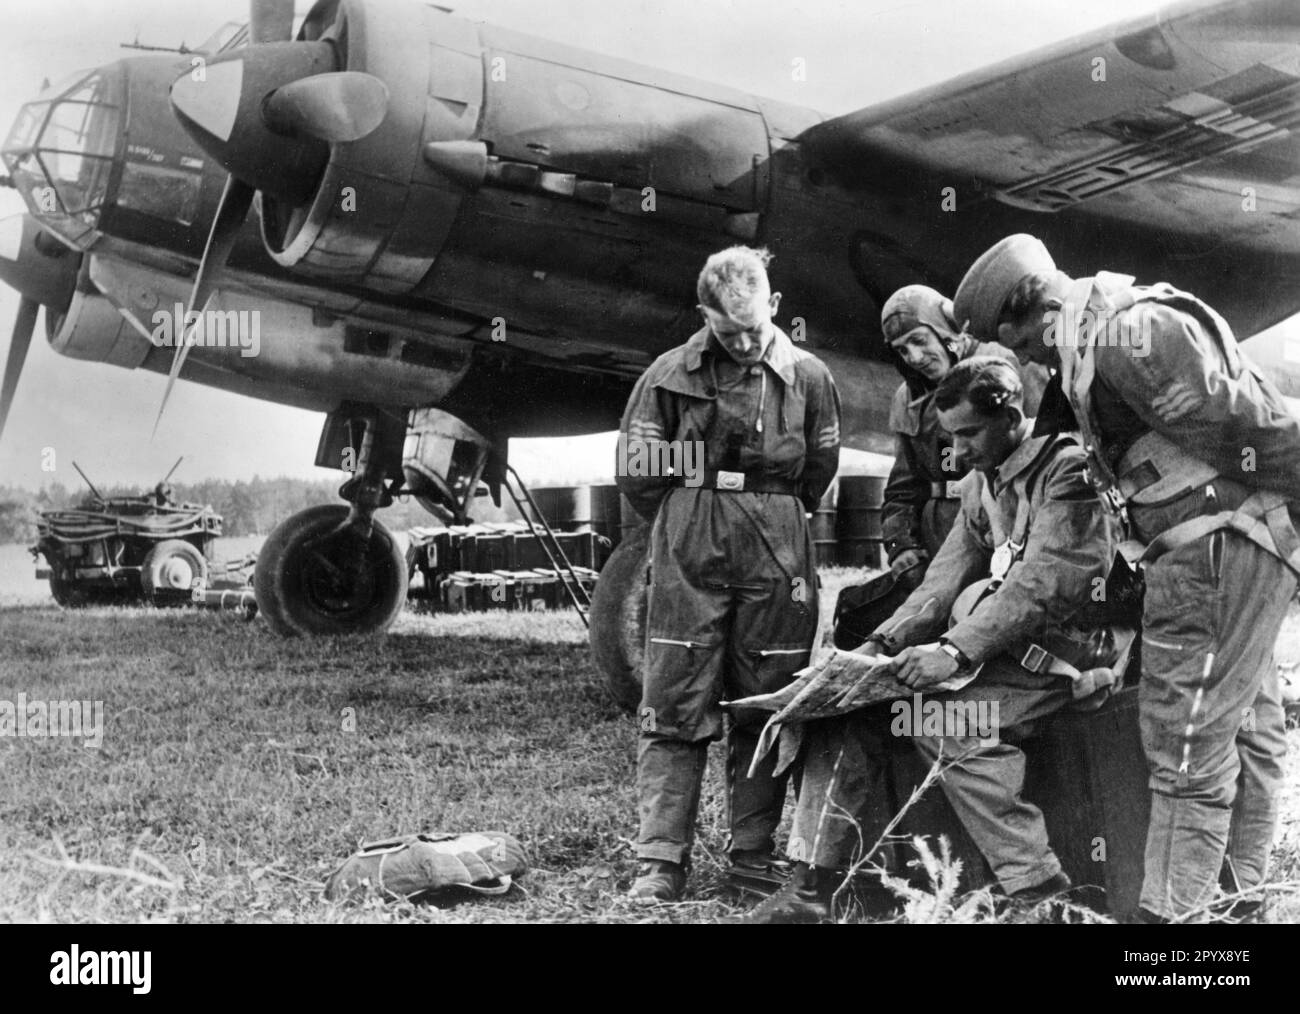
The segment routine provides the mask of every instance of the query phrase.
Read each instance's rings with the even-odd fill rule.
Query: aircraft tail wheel
[[[208,569],[207,561],[199,549],[184,540],[173,539],[160,542],[151,548],[142,562],[140,576],[141,586],[146,598],[156,604],[188,602],[196,579],[206,584]]]
[[[285,520],[272,531],[258,556],[254,574],[254,590],[258,608],[274,632],[283,636],[361,634],[384,630],[397,618],[407,598],[408,576],[404,552],[388,530],[376,520],[357,567],[358,547],[349,542],[357,536],[340,528],[350,513],[346,504],[311,507]]]
[[[607,688],[616,702],[631,712],[636,710],[641,699],[647,596],[645,581],[649,547],[649,524],[634,529],[613,552],[602,569],[594,591],[590,614],[590,643],[592,659],[598,671],[605,677]]]

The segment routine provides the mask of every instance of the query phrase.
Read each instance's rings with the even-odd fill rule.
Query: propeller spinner
[[[17,215],[0,221],[0,280],[17,291],[21,296],[0,388],[0,437],[3,432],[35,328],[38,314],[42,306],[62,312],[71,302],[82,260],[81,256],[45,235],[31,215]]]

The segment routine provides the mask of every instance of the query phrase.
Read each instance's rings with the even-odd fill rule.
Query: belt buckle
[[[745,486],[745,474],[741,472],[734,472],[719,470],[716,474],[716,489],[727,491],[743,491]]]
[[[1022,667],[1036,674],[1040,673],[1042,667],[1048,656],[1047,651],[1037,644],[1031,644],[1019,662]]]
[[[946,498],[951,499],[961,499],[960,488],[960,480],[948,480],[944,482]]]

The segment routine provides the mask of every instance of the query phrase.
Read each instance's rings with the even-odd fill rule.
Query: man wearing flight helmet
[[[885,546],[891,568],[897,572],[928,561],[941,546],[959,512],[958,482],[969,470],[953,456],[951,437],[940,427],[933,397],[935,389],[955,364],[976,355],[997,355],[1014,362],[1014,356],[997,344],[979,341],[964,331],[953,318],[951,301],[933,288],[911,284],[895,292],[882,308],[882,330],[886,343],[899,356],[898,368],[904,379],[896,391],[891,406],[889,423],[895,439],[895,459],[885,491],[882,518]],[[1042,389],[1042,376],[1036,369],[1021,377],[1026,386],[1027,409],[1032,415]]]
[[[891,571],[861,585],[843,588],[835,613],[835,644],[847,650],[856,646],[901,604],[908,592],[920,584],[929,562],[942,545],[960,509],[959,481],[970,469],[954,456],[951,437],[940,426],[933,392],[956,364],[978,355],[993,355],[1015,363],[1014,355],[998,344],[976,340],[954,320],[951,300],[931,287],[911,284],[896,291],[882,307],[882,330],[885,342],[899,357],[896,364],[903,378],[892,399],[889,421],[895,444],[895,458],[884,493],[882,513],[883,539]],[[1047,374],[1038,367],[1021,368],[1025,409],[1031,416],[1036,410]]]

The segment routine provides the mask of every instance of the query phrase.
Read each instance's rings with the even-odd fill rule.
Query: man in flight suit
[[[1195,297],[1164,284],[1137,288],[1132,277],[1103,273],[1076,281],[1058,270],[1040,240],[1019,234],[997,243],[972,266],[955,295],[955,313],[978,335],[997,339],[1022,360],[1058,368],[1055,428],[1079,428],[1089,453],[1089,476],[1105,501],[1130,520],[1132,533],[1147,545],[1139,714],[1153,795],[1140,916],[1145,922],[1195,918],[1215,899],[1216,883],[1234,895],[1263,883],[1274,830],[1285,751],[1284,720],[1273,650],[1300,568],[1300,548],[1288,510],[1300,500],[1300,426],[1273,385],[1250,364],[1223,318]]]
[[[1097,500],[1084,476],[1085,453],[1071,435],[1031,437],[1018,370],[1003,358],[983,356],[966,359],[946,374],[935,395],[940,420],[969,473],[960,483],[960,514],[918,588],[858,651],[893,656],[894,679],[918,693],[979,666],[978,676],[963,688],[926,698],[951,713],[983,710],[993,718],[993,729],[944,728],[943,735],[916,735],[914,742],[924,757],[949,763],[940,784],[1007,895],[1032,902],[1071,886],[1048,842],[1042,811],[1022,797],[1026,760],[1016,741],[1032,734],[1037,722],[1078,698],[1106,688],[1095,681],[1098,667],[1114,665],[1121,650],[1105,604],[1093,594],[1107,580],[1119,542],[1119,526]],[[891,818],[883,771],[889,744],[878,707],[809,722],[804,728],[803,781],[788,849],[797,866],[788,884],[748,915],[749,922],[818,922],[830,918],[832,897],[850,867],[870,849]],[[853,704],[851,690],[840,704]]]
[[[949,435],[940,427],[933,392],[955,364],[976,355],[998,355],[1014,361],[1013,355],[996,344],[980,342],[964,331],[952,316],[952,301],[930,287],[910,284],[894,293],[882,308],[882,330],[886,343],[899,357],[898,368],[904,379],[896,391],[891,405],[889,423],[895,439],[895,458],[884,493],[882,516],[884,543],[891,569],[898,572],[926,563],[938,551],[959,513],[958,484],[969,468],[957,460]],[[1036,369],[1023,379],[1026,390],[1025,409],[1031,416],[1036,410],[1043,383]]]
[[[839,453],[840,402],[829,371],[819,359],[799,349],[771,322],[781,295],[770,291],[766,251],[734,246],[709,258],[696,287],[705,326],[685,343],[657,359],[635,385],[622,421],[619,438],[630,467],[638,451],[664,450],[658,460],[702,463],[696,470],[617,467],[619,487],[642,516],[651,521],[649,590],[637,778],[640,824],[637,852],[641,865],[630,896],[644,902],[677,900],[685,887],[708,744],[723,735],[722,701],[780,689],[807,663],[817,625],[817,576],[808,519],[836,473]],[[774,758],[747,776],[764,714],[737,715],[728,735],[727,781],[732,870],[769,871],[787,782],[773,776]]]
[[[894,434],[895,456],[883,497],[882,513],[883,541],[891,570],[860,585],[843,588],[836,609],[835,644],[850,649],[892,612],[921,581],[929,561],[941,546],[957,516],[959,507],[958,484],[969,468],[956,457],[950,437],[939,424],[934,401],[934,390],[955,364],[976,355],[995,355],[1014,363],[1014,355],[997,344],[976,341],[953,320],[951,299],[924,285],[908,285],[896,291],[882,307],[881,324],[885,342],[898,357],[897,366],[904,380],[894,393],[888,423]],[[1035,367],[1021,371],[1025,413],[1035,414],[1046,378],[1045,370]]]

